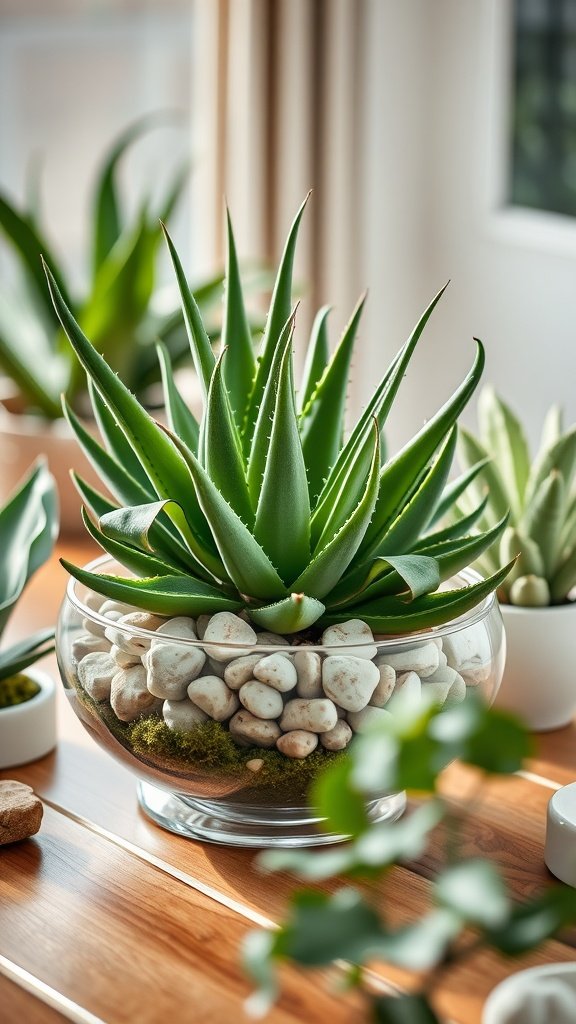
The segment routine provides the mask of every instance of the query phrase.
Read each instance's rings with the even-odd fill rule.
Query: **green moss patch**
[[[18,674],[13,676],[0,680],[0,709],[18,705],[27,702],[39,693],[41,688],[34,680],[24,674]]]

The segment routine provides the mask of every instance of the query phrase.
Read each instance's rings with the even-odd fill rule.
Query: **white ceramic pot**
[[[32,464],[40,454],[46,455],[50,469],[56,481],[60,502],[61,534],[68,534],[82,531],[83,527],[80,512],[81,500],[70,478],[70,469],[74,469],[91,484],[99,489],[103,489],[65,420],[50,421],[36,416],[12,413],[0,404],[0,500],[4,502],[29,471]]]
[[[482,1024],[562,1024],[574,1024],[576,1017],[576,962],[543,965],[517,972],[500,983],[491,993],[484,1007],[482,1019]]]
[[[56,746],[56,697],[55,684],[51,676],[35,668],[28,668],[24,672],[40,686],[40,691],[28,701],[9,707],[0,709],[0,769],[11,768],[31,762],[49,753]]]
[[[567,605],[539,608],[528,608],[501,604],[507,640],[507,656],[503,680],[495,702],[497,707],[517,713],[533,731],[546,731],[567,726],[576,711],[576,603]]]

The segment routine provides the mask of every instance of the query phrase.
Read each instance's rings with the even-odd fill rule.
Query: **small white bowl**
[[[56,692],[54,680],[46,673],[34,668],[27,668],[24,673],[40,686],[40,691],[29,700],[13,706],[0,709],[0,769],[16,767],[38,759],[49,753],[56,746]]]
[[[566,1024],[574,1024],[576,1001],[576,962],[543,965],[526,969],[513,974],[498,985],[490,994],[483,1009],[482,1024]]]

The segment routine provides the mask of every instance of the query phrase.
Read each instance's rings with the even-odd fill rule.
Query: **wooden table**
[[[251,852],[196,843],[162,831],[143,816],[137,805],[134,778],[93,743],[61,698],[58,751],[34,764],[0,774],[31,784],[45,802],[43,827],[36,839],[0,849],[0,1023],[5,1024],[49,1024],[65,1020],[114,1024],[224,1024],[245,1019],[244,1001],[251,990],[239,963],[240,941],[255,924],[269,924],[278,919],[294,882],[287,876],[264,877],[255,869]],[[540,888],[548,877],[542,858],[546,804],[553,790],[576,777],[576,731],[575,726],[540,737],[537,757],[522,775],[488,784],[466,827],[465,853],[490,857],[502,867],[515,892],[526,895]],[[529,964],[576,959],[570,936],[562,942],[552,941],[536,954],[512,964],[487,953],[479,953],[444,977],[436,998],[437,1011],[456,1024],[478,1024],[485,995],[511,971]],[[282,999],[268,1019],[273,1024],[354,1024],[364,1019],[359,997],[335,993],[336,974],[320,976],[286,969]],[[441,846],[434,843],[420,862],[395,869],[385,884],[373,892],[374,901],[384,900],[397,920],[408,920],[424,906],[429,885],[442,856]],[[67,579],[54,557],[33,581],[10,626],[9,640],[55,620]],[[469,772],[457,764],[445,770],[444,792],[465,797],[472,783]],[[374,983],[410,988],[415,979],[382,963],[374,966]],[[60,552],[82,564],[93,550],[80,542],[61,546]]]

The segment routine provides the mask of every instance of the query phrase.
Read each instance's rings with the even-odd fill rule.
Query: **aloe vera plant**
[[[35,571],[46,561],[52,551],[58,530],[57,498],[53,480],[44,462],[40,461],[32,470],[16,492],[0,510],[0,636],[4,630],[10,616],[28,581]],[[54,629],[48,627],[0,652],[0,681],[16,675],[53,649]]]
[[[471,370],[449,400],[397,454],[383,461],[379,438],[418,340],[442,293],[435,297],[396,356],[348,438],[344,440],[343,415],[349,367],[363,303],[361,299],[332,356],[328,355],[326,310],[316,318],[304,377],[298,394],[293,381],[292,345],[295,317],[291,305],[293,259],[304,203],[291,228],[276,278],[259,357],[255,359],[247,323],[232,227],[228,227],[228,251],[222,352],[216,357],[177,253],[167,234],[193,357],[205,399],[202,421],[196,422],[174,383],[168,351],[160,344],[158,352],[163,377],[168,427],[156,423],[83,334],[53,274],[47,271],[55,307],[72,346],[90,379],[90,393],[102,440],[96,441],[65,402],[65,412],[82,448],[117,501],[112,502],[77,478],[87,530],[132,576],[98,574],[64,562],[71,575],[103,595],[164,615],[192,615],[245,609],[255,624],[284,635],[357,616],[378,633],[401,633],[442,623],[468,611],[502,583],[509,567],[498,570],[488,579],[456,590],[439,590],[439,584],[469,564],[499,537],[506,519],[479,535],[465,536],[468,524],[435,530],[434,523],[452,505],[465,481],[445,488],[456,444],[455,422],[478,384],[485,360],[480,341]]]
[[[155,281],[162,236],[157,217],[169,220],[188,177],[187,166],[177,171],[159,208],[153,208],[151,195],[143,195],[135,215],[129,216],[123,204],[117,178],[123,156],[133,143],[159,120],[150,116],[133,124],[116,139],[104,157],[95,182],[91,205],[92,209],[88,288],[82,296],[75,296],[45,234],[33,203],[21,210],[0,192],[0,227],[19,277],[11,291],[6,285],[0,293],[0,368],[13,382],[19,394],[14,404],[17,411],[35,411],[50,419],[62,416],[60,393],[65,391],[71,404],[78,409],[85,391],[85,378],[59,327],[40,262],[41,253],[48,260],[65,301],[96,347],[135,392],[140,395],[160,377],[154,345],[161,338],[176,363],[188,354],[186,334],[176,297],[173,307],[163,310]],[[195,287],[195,300],[207,313],[220,295],[221,274]]]
[[[478,407],[480,441],[461,427],[458,448],[460,461],[468,469],[476,467],[479,471],[459,500],[461,513],[465,514],[480,502],[483,512],[478,522],[486,530],[498,521],[506,509],[510,509],[509,523],[497,544],[485,552],[477,561],[482,572],[490,574],[501,558],[508,559],[518,555],[516,564],[505,582],[500,585],[499,594],[506,603],[527,606],[544,606],[566,602],[576,583],[576,491],[573,486],[576,467],[576,426],[564,432],[561,409],[551,407],[544,424],[539,452],[532,462],[523,427],[518,418],[490,386],[481,392]]]

